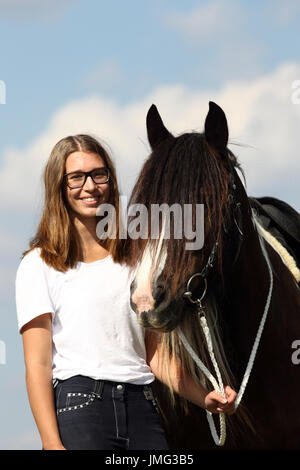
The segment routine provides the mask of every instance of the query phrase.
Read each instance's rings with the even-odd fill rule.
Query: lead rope
[[[206,340],[210,357],[217,375],[218,382],[213,376],[193,350],[187,340],[179,326],[178,328],[178,334],[184,346],[206,377],[212,384],[215,390],[223,396],[225,396],[223,383],[216,360],[214,355],[210,332],[206,320],[201,302],[202,298],[198,302],[198,313],[200,317],[200,321]],[[235,410],[239,406],[246,388],[253,366],[255,358],[261,337],[269,309],[273,288],[273,274],[272,269],[266,249],[261,237],[259,235],[259,239],[263,254],[267,264],[270,278],[270,285],[263,315],[261,319],[256,338],[254,342],[247,366],[244,375],[235,403]],[[212,436],[216,445],[220,446],[224,445],[226,438],[226,430],[225,413],[219,413],[220,427],[220,437],[218,436],[213,418],[212,413],[206,410],[208,422],[209,424]]]
[[[200,322],[205,336],[209,354],[213,364],[218,380],[216,380],[191,347],[186,338],[180,327],[178,329],[178,334],[184,346],[193,359],[200,369],[211,383],[216,391],[225,397],[224,387],[222,381],[221,375],[214,355],[211,338],[210,332],[204,314],[200,315]],[[224,445],[226,438],[226,428],[225,413],[219,413],[220,431],[220,437],[218,436],[214,422],[213,418],[212,413],[207,410],[206,411],[207,418],[212,436],[216,445],[220,446]],[[201,312],[199,310],[198,314]]]

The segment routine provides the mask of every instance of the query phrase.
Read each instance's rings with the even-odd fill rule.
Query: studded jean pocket
[[[62,408],[57,408],[57,414],[65,413],[70,412],[76,410],[80,410],[87,407],[91,405],[97,397],[97,396],[94,392],[89,393],[72,391],[70,392],[66,392],[65,406]]]

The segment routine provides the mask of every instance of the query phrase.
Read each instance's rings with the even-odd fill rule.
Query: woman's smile
[[[101,198],[100,194],[99,196],[91,196],[80,198],[83,201],[84,205],[89,206],[95,207],[99,205]]]

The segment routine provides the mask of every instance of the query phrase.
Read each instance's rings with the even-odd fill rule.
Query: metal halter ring
[[[201,307],[201,302],[205,296],[206,295],[207,287],[207,279],[202,277],[201,273],[195,273],[189,280],[187,284],[187,290],[183,295],[183,297],[188,299],[191,303],[195,304],[199,304]],[[203,293],[200,299],[194,300],[192,298],[192,292],[188,289],[190,289],[190,284],[193,279],[199,276],[203,278],[205,284]]]

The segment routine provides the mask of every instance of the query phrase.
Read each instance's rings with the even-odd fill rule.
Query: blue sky
[[[221,33],[217,30],[210,34],[206,41],[200,34],[185,38],[183,32],[172,23],[172,17],[188,14],[196,8],[209,2],[157,0],[151,2],[134,0],[127,2],[113,0],[109,2],[95,1],[61,1],[65,6],[57,6],[57,14],[51,14],[45,9],[30,15],[30,5],[25,13],[16,0],[15,15],[11,8],[1,14],[0,48],[2,80],[7,83],[7,107],[0,108],[2,127],[0,148],[10,144],[24,145],[46,126],[50,116],[60,106],[72,99],[82,97],[94,92],[101,92],[119,102],[124,103],[142,96],[157,86],[163,84],[183,83],[191,89],[208,86],[222,86],[224,82],[243,77],[249,78],[272,69],[282,62],[298,60],[299,40],[297,33],[297,12],[286,22],[277,26],[276,15],[271,11],[270,2],[246,1],[227,2],[228,7],[223,8],[228,12],[230,23],[224,17],[223,21],[226,25]],[[220,53],[225,48],[224,43],[230,49],[231,59],[225,70],[214,68],[219,62]],[[241,10],[240,16],[233,15],[234,9]],[[30,0],[26,4],[33,4],[32,9],[36,8],[35,3]],[[51,2],[46,1],[47,6],[51,10]],[[112,78],[110,72],[118,72]],[[237,60],[235,64],[235,49]]]
[[[246,173],[249,191],[256,195],[273,195],[285,200],[300,211],[299,180],[299,138],[300,106],[293,103],[291,99],[293,81],[300,80],[299,33],[300,4],[297,0],[271,1],[213,0],[209,1],[147,0],[112,1],[74,0],[0,0],[0,79],[6,83],[6,104],[0,104],[0,209],[2,222],[0,228],[0,292],[1,296],[0,339],[5,342],[7,351],[6,365],[0,365],[0,449],[22,449],[39,448],[39,441],[26,396],[21,338],[17,333],[16,315],[14,301],[14,278],[19,259],[37,225],[42,202],[39,192],[41,169],[57,139],[71,132],[90,131],[104,138],[113,151],[122,189],[128,194],[148,151],[144,123],[147,110],[153,101],[157,104],[166,123],[175,134],[191,128],[202,129],[209,99],[218,102],[227,114],[232,141],[246,146],[235,148]]]

